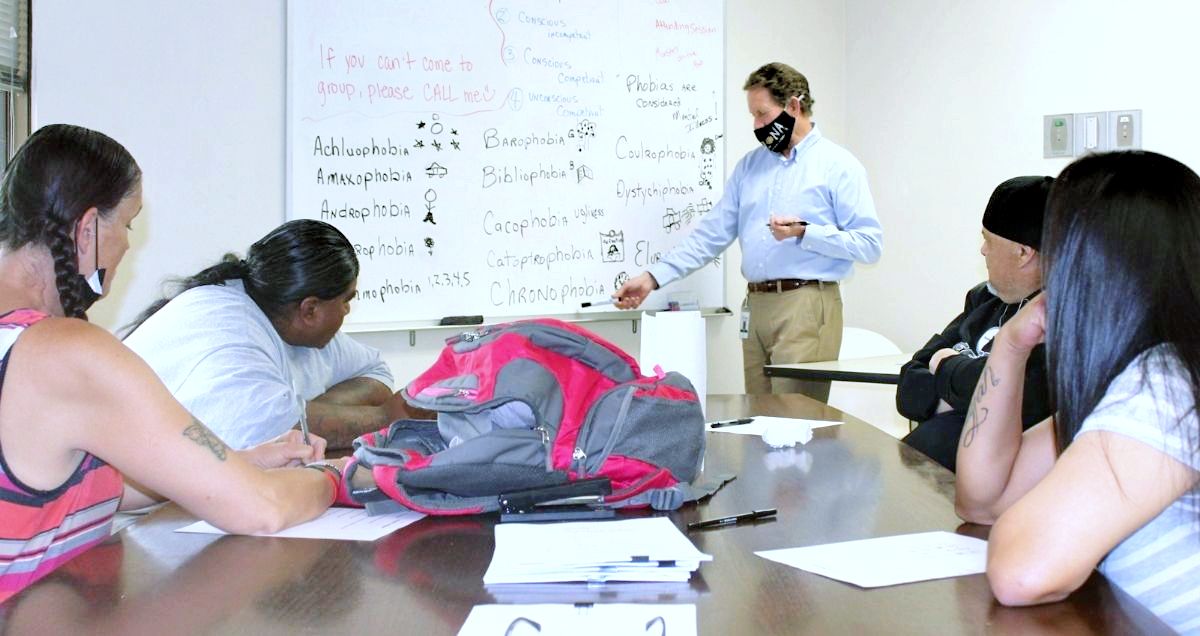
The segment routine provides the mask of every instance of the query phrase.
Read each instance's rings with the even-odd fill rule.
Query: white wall
[[[1145,146],[1200,167],[1200,128],[1189,120],[1200,93],[1188,71],[1199,55],[1200,4],[1153,0],[1133,6],[1111,0],[1008,0],[915,0],[898,4],[884,0],[728,0],[727,5],[726,81],[727,169],[754,144],[740,86],[743,76],[765,60],[785,60],[808,74],[816,99],[816,118],[826,135],[850,148],[866,165],[885,231],[884,257],[878,265],[859,268],[844,289],[847,323],[876,329],[907,349],[915,348],[960,310],[963,292],[986,275],[978,250],[979,217],[993,186],[1017,174],[1056,174],[1068,161],[1041,159],[1041,116],[1050,113],[1142,108]],[[182,3],[138,0],[109,3],[33,0],[34,125],[66,121],[102,129],[128,146],[145,170],[146,209],[133,234],[134,247],[110,298],[92,311],[93,320],[110,328],[125,322],[155,296],[162,277],[193,272],[228,250],[240,251],[284,218],[284,1]],[[709,386],[712,393],[741,392],[740,347],[734,318],[709,319]],[[365,334],[362,339],[383,349],[401,379],[426,367],[447,332],[418,332],[417,347],[408,347],[408,333]],[[735,311],[744,295],[736,244],[727,254],[728,303]],[[629,322],[595,324],[597,331],[632,351],[638,346]]]
[[[1022,174],[1057,174],[1069,161],[1042,159],[1042,116],[1047,114],[1142,108],[1145,146],[1200,169],[1200,128],[1193,118],[1200,95],[1192,67],[1200,57],[1200,3],[1157,0],[1132,4],[1113,0],[911,0],[846,0],[848,146],[865,163],[885,231],[884,257],[876,267],[860,271],[847,301],[846,320],[885,333],[906,350],[915,349],[961,310],[964,292],[986,276],[979,248],[980,217],[991,191],[1000,181]]]
[[[144,170],[145,207],[132,235],[133,247],[107,300],[88,312],[95,323],[111,328],[122,325],[158,295],[160,281],[169,276],[190,274],[213,262],[225,251],[241,251],[284,219],[285,1],[211,0],[203,3],[144,0],[99,3],[64,0],[33,0],[33,126],[66,121],[102,130],[128,147]],[[845,139],[845,11],[840,0],[728,0],[726,42],[727,172],[754,143],[741,86],[744,76],[766,61],[788,61],[809,75],[817,102],[815,113],[827,136]],[[740,343],[734,318],[709,319],[709,392],[741,393]],[[418,332],[416,347],[409,347],[407,332],[358,335],[366,343],[381,348],[399,379],[405,379],[429,366],[449,331]],[[727,255],[728,306],[737,309],[745,292],[736,245]],[[636,353],[637,341],[628,321],[589,325],[624,348]]]

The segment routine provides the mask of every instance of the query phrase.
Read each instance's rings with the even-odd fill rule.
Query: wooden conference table
[[[902,354],[813,362],[764,365],[764,374],[770,377],[780,377],[811,381],[843,381],[882,384],[898,384],[901,366],[912,358],[912,354]]]
[[[756,414],[843,420],[843,425],[816,429],[814,439],[802,448],[770,452],[757,437],[710,432],[706,472],[736,472],[738,476],[707,503],[669,515],[677,523],[777,506],[778,520],[691,534],[698,548],[714,556],[685,584],[616,584],[592,589],[574,584],[486,590],[481,580],[493,550],[493,518],[427,518],[374,543],[179,534],[171,531],[193,520],[176,506],[167,506],[82,555],[0,607],[0,633],[234,634],[456,634],[475,604],[559,602],[635,602],[696,604],[700,635],[756,634],[1170,633],[1158,619],[1097,574],[1064,603],[1021,609],[997,606],[983,575],[865,590],[758,558],[752,551],[932,530],[955,530],[984,537],[986,527],[960,525],[952,510],[953,475],[867,424],[799,395],[793,396],[715,396],[709,398],[709,419]]]

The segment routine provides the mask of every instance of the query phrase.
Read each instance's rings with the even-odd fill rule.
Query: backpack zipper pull
[[[587,454],[582,448],[576,447],[573,452],[572,457],[574,467],[574,471],[580,479],[586,478],[586,464]]]
[[[473,342],[483,337],[489,333],[490,329],[486,327],[482,327],[474,331],[461,332],[460,336],[461,340],[467,342]]]

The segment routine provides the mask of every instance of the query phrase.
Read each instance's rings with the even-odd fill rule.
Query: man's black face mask
[[[771,122],[759,128],[755,129],[754,133],[759,142],[773,152],[783,153],[787,149],[796,121],[785,109]]]

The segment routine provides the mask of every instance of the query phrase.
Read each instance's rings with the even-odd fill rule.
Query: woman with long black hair
[[[1045,291],[1002,328],[975,393],[959,445],[956,508],[964,520],[995,524],[989,537],[988,578],[1002,604],[1032,604],[1062,599],[1082,584],[1096,568],[1180,632],[1200,632],[1200,422],[1197,418],[1200,375],[1200,176],[1176,160],[1147,151],[1087,156],[1066,167],[1051,190],[1043,239]],[[1031,348],[1044,340],[1055,415],[1022,434],[1020,416],[1023,370]]]

